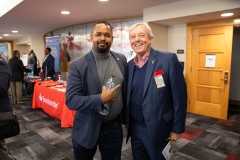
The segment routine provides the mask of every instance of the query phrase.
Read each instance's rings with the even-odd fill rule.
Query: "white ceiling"
[[[35,34],[39,34],[43,35],[51,31],[69,26],[101,20],[106,20],[124,18],[143,15],[143,9],[170,3],[176,2],[182,0],[110,0],[107,2],[100,2],[97,0],[25,0],[18,5],[0,18],[0,37],[3,37],[0,40],[14,40],[30,36]],[[197,22],[218,19],[224,19],[219,16],[221,12],[215,12],[206,14],[197,15],[157,21],[155,23],[166,25],[171,25],[184,23]],[[232,10],[227,10],[234,12],[234,17],[240,18],[240,8]],[[67,10],[71,12],[69,15],[63,15],[59,13],[64,10]],[[15,34],[11,32],[13,30],[18,30],[19,32]],[[3,34],[10,34],[10,37],[4,37]]]
[[[143,9],[146,8],[179,1],[180,0],[110,0],[107,2],[100,2],[97,0],[25,0],[18,5],[0,18],[0,37],[2,37],[2,40],[12,40],[17,39],[35,34],[44,34],[48,32],[59,28],[63,28],[67,26],[101,20],[122,18],[132,16],[143,16]],[[69,15],[63,15],[59,13],[64,10],[67,10],[71,12]],[[16,35],[11,32],[13,30],[17,30],[19,31]],[[3,34],[10,34],[10,37],[4,37]]]
[[[239,19],[240,17],[240,8],[235,8],[237,9],[223,10],[221,11],[208,13],[195,15],[182,17],[178,17],[170,19],[162,20],[153,22],[155,23],[165,25],[173,25],[185,23],[201,22],[206,21],[217,20],[221,20],[225,21],[225,19],[227,19],[231,20],[232,23],[233,21],[233,20],[237,18]],[[234,13],[234,15],[230,17],[223,17],[219,16],[223,13]]]

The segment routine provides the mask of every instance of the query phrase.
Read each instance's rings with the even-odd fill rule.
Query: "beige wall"
[[[33,49],[36,54],[37,57],[40,61],[40,65],[42,65],[42,61],[44,57],[44,50],[45,50],[44,46],[44,42],[43,35],[31,35],[31,36],[20,39],[14,41],[14,49],[16,49],[20,51],[22,53],[29,53],[29,50],[32,49]],[[31,43],[31,45],[27,47],[22,45],[26,45],[27,43]]]
[[[30,36],[28,37],[23,38],[15,40],[14,41],[14,46],[15,44],[14,48],[14,50],[16,45],[20,45],[25,44],[26,46],[26,44],[31,42],[31,37]]]
[[[37,57],[38,60],[39,58],[40,62],[40,66],[42,66],[43,59],[45,54],[44,53],[45,48],[44,47],[44,42],[43,35],[34,35],[32,36],[31,37],[31,49],[33,49]]]
[[[187,31],[186,26],[187,28],[186,24],[179,24],[181,25],[177,25],[169,26],[168,29],[168,51],[175,53],[177,53],[177,49],[182,49],[184,50],[184,54],[177,54],[177,56],[180,62],[181,61],[186,62],[186,37]],[[184,63],[184,75],[185,73],[186,63]]]
[[[168,49],[168,27],[163,25],[152,23],[148,23],[152,30],[154,37],[154,39],[152,45],[153,48],[158,50],[167,51]]]
[[[26,45],[15,45],[14,49],[15,47],[15,51],[16,50],[20,51],[21,54],[25,53],[26,54],[30,53],[29,52],[30,46]]]

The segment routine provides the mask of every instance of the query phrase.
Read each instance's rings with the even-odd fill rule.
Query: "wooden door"
[[[223,119],[227,119],[230,81],[230,71],[231,62],[232,46],[233,26],[207,26],[209,27],[192,28],[191,30],[192,34],[191,47],[190,65],[189,70],[190,69],[189,79],[188,83],[190,83],[190,90],[188,111],[194,113],[217,118]],[[208,60],[205,60],[207,56]],[[214,62],[214,57],[215,59],[215,65]]]

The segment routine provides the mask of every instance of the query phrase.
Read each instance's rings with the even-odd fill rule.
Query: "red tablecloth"
[[[34,89],[33,99],[32,104],[32,108],[34,109],[38,108],[42,108],[45,112],[61,121],[61,127],[65,128],[74,126],[73,125],[73,122],[75,114],[75,111],[69,110],[65,104],[65,92],[58,91],[57,89],[49,87],[50,86],[59,83],[57,82],[52,81],[48,81],[46,82],[36,82]]]

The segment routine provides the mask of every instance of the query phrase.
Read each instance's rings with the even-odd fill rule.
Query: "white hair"
[[[154,36],[150,27],[147,23],[141,22],[140,22],[133,24],[129,29],[129,33],[130,35],[131,30],[137,27],[137,26],[144,25],[145,26],[147,30],[148,36],[150,38],[154,37]]]

